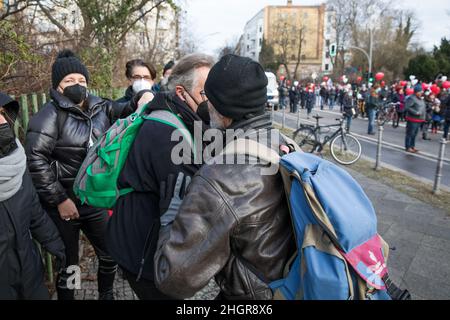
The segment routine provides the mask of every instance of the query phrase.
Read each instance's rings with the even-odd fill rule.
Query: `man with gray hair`
[[[157,94],[145,111],[151,119],[157,113],[166,115],[167,121],[156,121],[148,120],[144,122],[130,150],[127,161],[118,180],[118,189],[131,189],[135,191],[118,199],[109,223],[106,237],[109,251],[123,271],[124,275],[137,295],[142,300],[169,299],[155,288],[154,281],[153,259],[156,248],[161,220],[176,211],[177,203],[172,198],[177,177],[181,173],[187,177],[192,177],[200,167],[197,161],[184,161],[180,164],[172,160],[172,154],[179,141],[172,141],[172,135],[176,129],[170,119],[179,119],[178,127],[185,127],[193,137],[195,124],[209,122],[208,105],[204,91],[204,86],[209,72],[215,62],[212,57],[202,54],[192,54],[181,59],[175,66],[169,79],[168,87],[170,91]],[[192,160],[194,153],[180,155],[185,159],[187,157]]]

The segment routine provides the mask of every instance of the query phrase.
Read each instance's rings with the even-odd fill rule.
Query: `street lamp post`
[[[367,51],[359,47],[352,46],[348,46],[349,49],[353,49],[358,50],[363,53],[364,53],[368,60],[369,68],[369,76],[372,72],[373,54],[373,32],[371,28],[369,28],[370,40],[369,53],[367,53]]]

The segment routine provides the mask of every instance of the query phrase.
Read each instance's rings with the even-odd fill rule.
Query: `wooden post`
[[[22,121],[23,131],[26,132],[28,126],[29,118],[29,113],[27,96],[25,95],[21,95],[20,99],[20,103],[22,112]]]
[[[47,102],[47,98],[45,93],[42,93],[41,96],[41,105],[43,105]]]
[[[32,113],[35,114],[38,112],[39,108],[38,102],[37,95],[35,92],[33,95],[32,93]]]

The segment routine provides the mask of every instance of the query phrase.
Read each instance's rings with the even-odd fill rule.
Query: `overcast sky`
[[[288,2],[285,0],[187,0],[187,19],[191,29],[202,42],[201,48],[207,53],[216,53],[217,49],[222,47],[227,43],[239,38],[247,21],[251,19],[259,10],[268,5],[284,5]],[[450,38],[450,17],[447,13],[450,8],[450,0],[397,0],[398,5],[416,11],[417,16],[422,26],[415,40],[421,43],[427,49],[431,49],[435,44],[439,44],[442,37]],[[322,3],[325,1],[313,0],[293,0],[294,5],[313,5]]]

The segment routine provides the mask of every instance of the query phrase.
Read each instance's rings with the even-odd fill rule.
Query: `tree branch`
[[[159,0],[158,2],[149,9],[144,12],[137,18],[133,21],[126,27],[124,31],[121,32],[118,38],[117,42],[121,42],[126,36],[131,29],[135,26],[137,22],[143,18],[152,11],[163,3],[167,1],[168,0]]]
[[[41,2],[42,1],[38,1],[38,5],[39,7],[47,18],[59,29],[62,31],[66,38],[67,37],[71,37],[71,35],[66,28],[53,17],[51,13]]]

